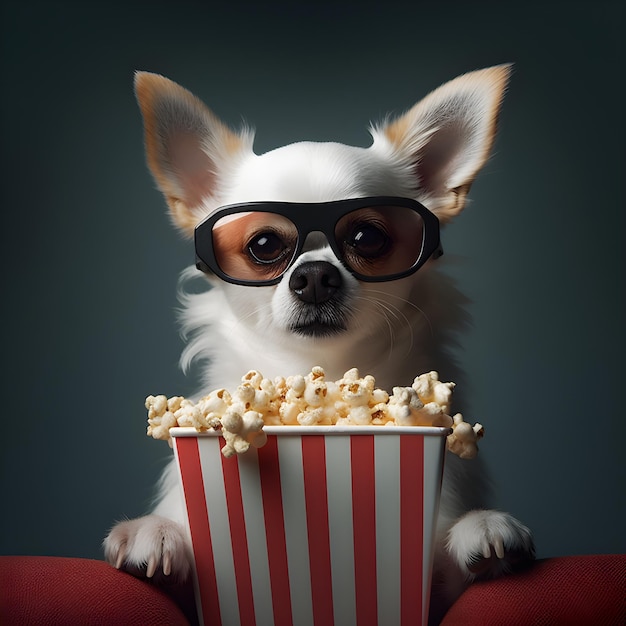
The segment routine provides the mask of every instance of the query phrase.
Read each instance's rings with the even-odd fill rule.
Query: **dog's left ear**
[[[466,196],[475,177],[487,159],[494,140],[499,110],[511,69],[511,65],[501,65],[462,75],[433,91],[402,116],[373,131],[375,142],[390,144],[394,159],[410,170],[418,196],[442,221],[446,221],[460,212],[465,204]]]

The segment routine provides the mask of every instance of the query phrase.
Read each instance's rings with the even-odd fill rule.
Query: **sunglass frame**
[[[247,286],[270,286],[278,283],[300,255],[307,237],[310,233],[319,232],[324,234],[335,256],[349,272],[359,280],[365,282],[386,282],[399,279],[413,274],[424,265],[429,258],[437,258],[443,254],[440,238],[440,227],[438,218],[418,201],[409,198],[390,196],[373,196],[315,203],[260,201],[227,205],[220,208],[197,225],[194,234],[196,261],[196,268],[205,273],[211,273],[229,283]],[[424,224],[424,233],[421,253],[411,267],[401,272],[388,275],[374,276],[360,274],[350,267],[343,257],[335,238],[335,228],[338,221],[347,214],[355,210],[382,206],[406,207],[419,214]],[[293,255],[289,263],[278,276],[267,280],[249,280],[235,278],[224,273],[220,267],[214,251],[212,232],[215,225],[222,218],[236,213],[253,211],[272,213],[286,217],[297,227],[298,237]]]

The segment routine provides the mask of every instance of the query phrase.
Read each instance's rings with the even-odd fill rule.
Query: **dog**
[[[137,72],[135,90],[144,121],[147,164],[166,199],[173,223],[187,237],[195,236],[197,265],[185,271],[184,280],[202,271],[210,288],[200,293],[184,294],[183,330],[189,340],[180,361],[185,369],[196,360],[202,365],[203,393],[219,387],[236,388],[245,372],[254,368],[268,377],[307,372],[317,364],[335,381],[352,367],[373,375],[381,388],[410,384],[418,373],[434,370],[457,382],[461,376],[449,351],[468,322],[464,297],[437,267],[442,250],[439,229],[462,211],[474,178],[489,157],[511,66],[500,65],[464,74],[434,90],[405,113],[369,128],[373,141],[367,149],[335,143],[297,142],[257,156],[253,151],[253,133],[248,127],[234,132],[189,91],[159,74]],[[480,508],[487,486],[478,461],[464,461],[448,454],[438,523],[431,618],[435,624],[458,595],[474,578],[496,576],[535,556],[531,531],[507,513]],[[148,577],[187,578],[191,560],[176,472],[172,461],[164,472],[152,514],[116,524],[104,541],[105,556],[112,565]]]

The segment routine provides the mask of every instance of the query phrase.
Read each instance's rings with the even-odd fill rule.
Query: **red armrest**
[[[190,588],[173,588],[169,590],[176,598],[178,603],[164,591],[126,573],[117,570],[105,562],[78,558],[5,556],[0,558],[0,623],[15,626],[37,625],[54,626],[79,625],[83,626],[138,625],[189,626],[189,621],[179,604],[190,612],[189,617],[194,620],[195,609]]]
[[[615,626],[626,623],[626,555],[591,555],[562,557],[540,560],[524,571],[494,580],[476,583],[469,587],[448,612],[440,626],[501,626],[566,625]]]

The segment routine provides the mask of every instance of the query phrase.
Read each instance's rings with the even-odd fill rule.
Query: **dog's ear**
[[[137,72],[135,76],[135,91],[144,121],[146,151],[148,164],[159,188],[165,196],[174,222],[185,234],[191,236],[196,225],[207,213],[219,192],[228,164],[239,157],[252,151],[252,133],[246,130],[238,134],[228,128],[195,96],[177,84],[162,76],[146,72]]]
[[[409,168],[417,194],[442,221],[446,221],[461,211],[465,204],[466,196],[475,177],[487,159],[495,136],[498,114],[511,69],[511,65],[501,65],[462,75],[433,91],[402,116],[374,130],[374,139],[391,145],[393,156],[404,166]]]

